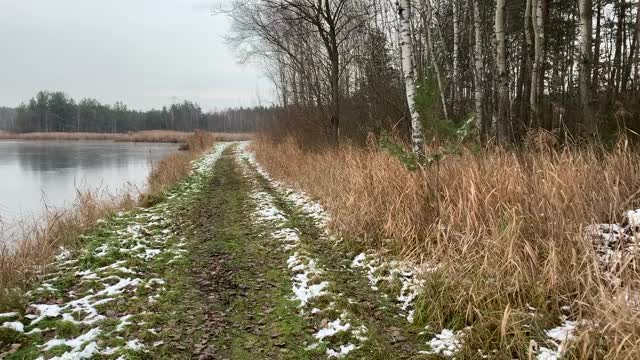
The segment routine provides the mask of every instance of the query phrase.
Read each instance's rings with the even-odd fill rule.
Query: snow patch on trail
[[[70,348],[62,354],[49,359],[88,359],[98,355],[116,355],[130,351],[144,351],[149,346],[136,337],[143,334],[140,330],[125,334],[129,326],[145,324],[141,319],[146,313],[119,313],[104,305],[112,302],[125,303],[141,294],[151,303],[165,291],[165,280],[153,273],[152,265],[159,261],[175,260],[185,253],[186,239],[174,234],[170,223],[172,199],[188,196],[196,196],[204,186],[204,181],[228,144],[219,144],[208,154],[193,162],[191,176],[167,196],[167,200],[146,209],[140,208],[130,212],[120,212],[109,221],[103,219],[99,225],[105,227],[104,243],[92,249],[86,249],[74,259],[68,250],[62,248],[54,264],[56,271],[48,276],[37,289],[26,294],[34,302],[23,312],[0,313],[0,319],[17,318],[21,320],[7,321],[0,325],[26,335],[45,332],[36,326],[45,319],[57,319],[79,325],[83,332],[75,338],[45,338],[43,344],[38,346],[42,360],[47,356],[46,352],[58,346],[66,346]],[[120,333],[119,340],[125,340],[126,344],[122,346],[108,346],[113,326]],[[65,281],[57,283],[61,275],[65,275]],[[104,266],[95,268],[96,261]],[[68,277],[74,280],[69,285]]]
[[[379,291],[380,286],[384,285],[388,286],[399,280],[401,286],[400,290],[396,297],[396,302],[402,314],[411,324],[414,320],[415,302],[417,298],[423,290],[425,282],[421,277],[437,270],[437,267],[426,265],[418,265],[412,262],[395,260],[387,261],[381,256],[374,253],[367,254],[361,253],[356,256],[351,263],[351,267],[357,269],[361,269],[365,272],[372,290]]]
[[[298,301],[301,313],[323,320],[320,327],[314,335],[318,342],[308,345],[307,350],[312,351],[323,344],[327,346],[326,354],[327,358],[343,358],[361,346],[367,339],[367,329],[364,325],[354,326],[353,321],[346,311],[342,311],[338,317],[332,320],[322,318],[324,314],[335,308],[339,294],[335,294],[329,291],[331,284],[324,276],[325,270],[319,265],[317,260],[306,250],[300,238],[298,229],[287,226],[288,218],[275,204],[277,200],[270,193],[257,190],[260,186],[256,176],[261,176],[269,182],[279,195],[299,208],[307,215],[316,221],[321,228],[325,226],[327,217],[320,207],[312,205],[310,201],[305,195],[291,191],[275,181],[257,163],[253,154],[247,151],[247,143],[243,143],[238,148],[236,156],[245,176],[253,186],[255,190],[250,195],[256,206],[254,217],[257,223],[265,224],[272,229],[270,237],[281,242],[284,251],[290,255],[287,261],[287,266],[291,273],[293,299]],[[323,297],[329,305],[322,307],[317,300]],[[336,337],[340,333],[341,343],[336,343]]]
[[[309,257],[301,255],[297,252],[290,256],[287,262],[288,268],[295,274],[292,279],[293,283],[293,291],[296,299],[300,301],[300,307],[304,309],[310,301],[321,296],[329,294],[326,290],[329,285],[328,281],[322,281],[316,284],[312,284],[313,279],[320,279],[322,275],[321,271],[317,269],[315,261]]]

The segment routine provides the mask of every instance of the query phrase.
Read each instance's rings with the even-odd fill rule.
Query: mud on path
[[[253,205],[249,199],[250,187],[237,167],[232,148],[228,148],[213,169],[213,175],[200,198],[191,206],[180,211],[178,216],[190,240],[189,247],[192,263],[184,281],[194,286],[178,302],[177,313],[192,314],[194,308],[201,312],[200,316],[184,316],[175,329],[181,336],[176,339],[176,344],[188,342],[184,355],[190,351],[197,357],[207,359],[248,359],[252,358],[277,359],[297,358],[296,353],[300,353],[306,337],[304,320],[298,316],[295,303],[290,298],[290,286],[286,270],[286,257],[274,242],[264,238],[262,229],[252,222],[251,215]],[[191,330],[203,327],[201,319],[205,319],[203,329],[197,338],[191,337]]]

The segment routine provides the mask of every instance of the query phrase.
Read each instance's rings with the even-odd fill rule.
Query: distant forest
[[[130,110],[123,102],[117,102],[113,105],[102,104],[94,99],[87,98],[77,101],[60,91],[40,91],[37,95],[16,109],[0,107],[0,130],[22,133],[27,132],[93,132],[124,133],[132,131],[159,130],[192,131],[198,129],[220,132],[253,132],[260,120],[273,114],[278,109],[259,106],[251,108],[237,108],[205,113],[197,103],[187,101],[147,111]]]

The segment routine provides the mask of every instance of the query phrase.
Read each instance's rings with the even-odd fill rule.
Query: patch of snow
[[[72,255],[71,252],[63,247],[60,247],[60,252],[56,255],[55,259],[57,262],[61,262],[65,260],[68,260],[71,256]]]
[[[34,325],[40,321],[46,318],[54,318],[60,316],[62,309],[59,305],[53,304],[54,305],[44,304],[32,304],[31,306],[35,308],[35,310],[39,313],[39,317],[36,317],[31,323],[31,325]]]
[[[574,321],[570,321],[566,320],[563,324],[555,328],[545,331],[545,334],[549,337],[555,340],[560,342],[572,340],[574,339],[574,334],[577,323]]]
[[[18,332],[23,333],[24,333],[24,324],[18,321],[13,321],[15,322],[6,322],[2,324],[2,327],[11,329]]]
[[[101,334],[101,330],[98,328],[94,328],[76,338],[67,340],[63,339],[52,339],[41,346],[46,352],[54,347],[62,345],[71,347],[72,349],[67,353],[81,353],[81,349],[83,344],[94,341],[97,336]],[[97,347],[95,350],[97,351]]]
[[[134,279],[128,278],[124,279],[120,279],[118,283],[107,287],[96,294],[96,296],[105,296],[116,295],[122,293],[123,289],[124,289],[130,286],[135,287],[139,285],[143,280],[136,278]]]
[[[356,256],[353,260],[351,264],[351,267],[356,268],[363,268],[365,265],[366,256],[365,253],[360,253],[360,254]]]
[[[342,358],[344,357],[356,349],[356,345],[352,344],[348,344],[346,345],[340,345],[339,349],[337,351],[333,349],[327,349],[326,355],[330,358]]]
[[[462,337],[464,336],[464,332],[462,331],[455,332],[449,329],[443,329],[440,333],[435,335],[427,344],[431,349],[427,351],[421,351],[421,353],[428,354],[436,354],[441,355],[447,357],[453,357],[460,348],[462,344]]]
[[[136,351],[144,348],[144,345],[137,339],[133,339],[135,340],[131,340],[126,343],[126,348]]]
[[[540,347],[540,348],[536,357],[537,360],[558,360],[561,355],[556,351],[549,349],[545,347]]]
[[[316,284],[310,284],[310,280],[315,277],[319,277],[322,273],[317,269],[315,260],[302,256],[297,252],[295,254],[290,256],[287,262],[290,270],[296,273],[292,279],[293,283],[292,285],[295,298],[300,301],[300,307],[304,308],[310,300],[327,294],[326,288],[330,285],[326,280]],[[306,263],[302,260],[306,260]]]
[[[123,331],[125,328],[126,327],[132,324],[132,322],[128,321],[128,320],[132,318],[132,315],[128,314],[128,315],[123,316],[119,319],[120,323],[117,326],[115,330],[117,332]]]
[[[16,316],[20,315],[16,312],[7,312],[5,313],[0,313],[0,318],[14,317],[18,317]]]
[[[554,346],[556,350],[545,347],[540,347],[535,358],[541,360],[555,360],[561,358],[566,351],[569,343],[575,339],[575,330],[578,323],[575,321],[564,320],[564,322],[559,326],[545,331],[545,335],[549,338],[548,342]]]
[[[352,326],[348,323],[342,323],[342,319],[340,318],[332,322],[328,322],[326,326],[320,329],[314,336],[317,340],[322,340],[327,337],[331,337],[340,332],[348,331]]]
[[[438,268],[428,265],[419,265],[406,261],[402,262],[397,260],[387,261],[381,256],[373,254],[369,255],[362,253],[355,256],[351,263],[351,267],[355,269],[363,269],[366,273],[367,278],[371,289],[377,292],[381,283],[391,284],[396,280],[400,282],[401,286],[400,292],[395,299],[400,309],[409,322],[413,322],[415,301],[422,291],[425,281],[420,278],[422,275],[434,272]]]

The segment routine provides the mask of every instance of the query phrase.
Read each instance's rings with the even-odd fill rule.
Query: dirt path
[[[190,244],[194,290],[185,294],[178,313],[190,313],[191,303],[207,299],[203,318],[212,319],[209,334],[198,339],[188,335],[176,339],[178,343],[188,342],[194,346],[186,346],[202,358],[245,359],[253,357],[269,359],[365,358],[369,359],[426,358],[418,351],[426,349],[418,334],[420,329],[412,327],[396,306],[394,299],[371,290],[366,275],[351,266],[353,259],[345,245],[333,241],[322,230],[322,216],[297,195],[275,187],[255,166],[243,146],[229,147],[218,161],[206,189],[196,203],[180,212],[181,222]],[[177,332],[184,334],[199,326],[198,319],[180,322]]]
[[[89,238],[86,250],[60,260],[59,271],[25,299],[25,307],[10,315],[0,330],[0,358],[15,359],[315,359],[337,358],[358,359],[414,359],[439,358],[455,351],[457,340],[427,345],[433,334],[412,322],[415,297],[413,273],[405,269],[386,267],[372,256],[357,253],[325,232],[326,213],[302,194],[290,190],[273,181],[258,166],[244,143],[221,145],[194,165],[194,174],[167,196],[166,200],[148,209],[140,209],[106,221],[103,227]]]

